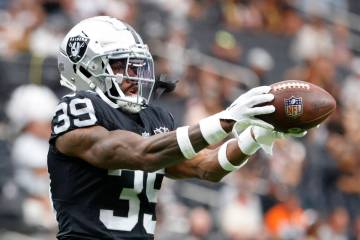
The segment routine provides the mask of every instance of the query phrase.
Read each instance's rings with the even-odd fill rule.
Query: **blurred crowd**
[[[317,129],[310,130],[304,140],[286,139],[277,142],[271,157],[260,150],[244,168],[227,176],[221,183],[211,183],[195,180],[166,180],[163,184],[159,201],[157,239],[166,240],[228,239],[233,240],[300,239],[340,240],[360,238],[360,96],[360,50],[354,42],[360,31],[349,27],[360,25],[353,16],[360,14],[360,2],[355,0],[151,0],[64,0],[0,0],[0,239],[55,239],[56,224],[49,199],[46,159],[51,116],[58,100],[67,91],[59,85],[56,55],[58,47],[65,33],[76,23],[84,18],[97,15],[110,15],[128,22],[142,35],[154,56],[157,77],[164,73],[172,81],[179,81],[175,92],[154,99],[154,103],[167,109],[174,115],[177,126],[192,124],[209,115],[220,111],[243,92],[253,87],[288,79],[299,79],[320,85],[337,99],[337,111]]]

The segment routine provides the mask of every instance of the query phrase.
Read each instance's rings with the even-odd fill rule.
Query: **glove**
[[[236,121],[234,127],[239,135],[244,130],[249,126],[252,125],[261,127],[267,129],[273,129],[274,127],[270,124],[262,120],[255,118],[255,116],[260,115],[267,114],[271,113],[275,111],[275,107],[272,105],[268,105],[260,107],[254,107],[254,106],[272,101],[274,99],[274,95],[269,93],[272,87],[268,86],[262,86],[251,89],[239,97],[225,110],[219,113],[219,119],[230,119]]]
[[[307,134],[307,130],[299,133],[284,133],[275,131],[270,129],[266,129],[258,126],[252,126],[252,134],[259,146],[261,148],[268,154],[272,155],[273,144],[275,140],[280,139],[282,139],[290,137],[294,137],[298,138],[303,137]]]

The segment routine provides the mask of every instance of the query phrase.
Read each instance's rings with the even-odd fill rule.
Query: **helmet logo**
[[[85,37],[82,37],[78,35],[79,36],[71,37],[69,38],[66,49],[67,54],[70,60],[74,63],[76,63],[80,61],[83,57],[85,53],[90,39]]]

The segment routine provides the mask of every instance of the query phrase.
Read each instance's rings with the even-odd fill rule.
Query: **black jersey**
[[[174,122],[170,114],[158,108],[150,106],[136,114],[130,114],[111,107],[103,101],[96,93],[88,91],[82,91],[75,94],[63,97],[56,110],[52,123],[52,131],[48,156],[48,165],[50,180],[51,195],[59,226],[58,239],[153,239],[156,220],[155,213],[156,198],[164,175],[164,170],[150,173],[139,170],[135,171],[122,169],[116,170],[106,170],[95,167],[83,160],[65,155],[56,150],[55,141],[58,136],[78,128],[100,125],[109,130],[121,129],[130,131],[146,137],[152,135],[174,130]]]

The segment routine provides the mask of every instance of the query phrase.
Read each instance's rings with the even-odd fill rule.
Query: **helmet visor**
[[[124,79],[133,80],[133,78],[130,74],[130,71],[135,72],[136,70],[136,76],[138,80],[138,96],[144,100],[148,103],[150,99],[153,89],[155,83],[154,68],[152,59],[133,59],[129,58],[128,61],[128,65],[127,74],[124,78]],[[132,68],[132,70],[129,70],[129,68]]]
[[[133,102],[141,105],[149,103],[155,82],[154,71],[154,66],[152,58],[133,56],[130,55],[126,58],[114,58],[110,59],[110,65],[114,75],[115,75],[121,92],[120,96],[131,96]],[[117,100],[128,100],[129,98],[121,98]],[[117,96],[112,96],[110,97],[117,98]],[[136,95],[136,98],[133,97]]]

